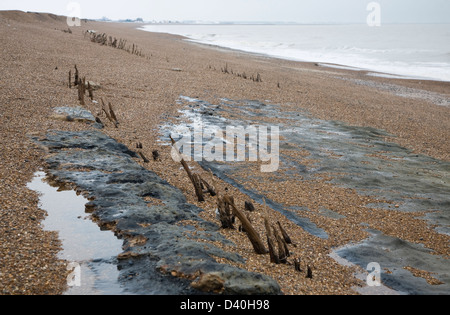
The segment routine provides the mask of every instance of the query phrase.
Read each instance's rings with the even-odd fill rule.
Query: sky
[[[164,20],[181,21],[211,21],[286,22],[309,23],[365,23],[369,13],[367,9],[368,3],[375,2],[379,4],[382,23],[450,23],[450,0],[306,0],[128,0],[124,1],[92,0],[0,0],[0,10],[16,10],[53,13],[58,15],[77,16],[82,18],[95,19],[106,17],[114,20],[142,18],[146,21],[160,21]],[[69,6],[72,1],[76,5]]]

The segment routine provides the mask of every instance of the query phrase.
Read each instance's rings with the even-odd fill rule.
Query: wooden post
[[[209,183],[202,178],[200,177],[201,180],[203,184],[206,188],[207,192],[213,197],[217,195],[216,194],[215,187],[210,185]]]
[[[286,250],[283,244],[282,240],[274,226],[272,226],[273,230],[273,233],[277,242],[278,248],[278,256],[281,264],[282,263],[287,263],[287,259],[288,255],[287,256]]]
[[[92,85],[91,87],[89,80],[88,83],[88,90],[89,96],[92,101],[94,100],[93,90]]]
[[[85,105],[85,101],[86,87],[86,78],[84,77],[83,76],[82,83],[81,91],[82,95],[82,105]]]
[[[258,72],[257,75],[256,82],[262,82],[262,79],[260,74]]]
[[[234,227],[234,223],[235,219],[230,210],[230,206],[223,198],[218,195],[217,196],[217,201],[219,216],[219,220],[221,221],[222,227],[222,228],[227,229],[235,229]]]
[[[200,176],[201,175],[195,174],[192,175],[194,186],[194,188],[199,202],[204,202],[205,200],[203,195],[203,191],[202,180]]]
[[[268,253],[268,251],[265,247],[259,235],[247,218],[235,205],[234,203],[229,196],[225,196],[224,199],[227,203],[229,203],[232,208],[234,214],[241,222],[252,244],[254,249],[257,254],[264,254]]]
[[[103,98],[101,98],[102,105],[102,109],[108,119],[109,120],[113,123],[115,123],[113,119],[110,115],[110,113],[107,109],[106,111],[105,104]]]
[[[306,278],[312,279],[313,277],[312,270],[310,266],[307,266],[307,273]]]
[[[245,210],[252,212],[256,211],[255,210],[255,208],[252,202],[250,201],[246,201],[245,204]]]
[[[300,258],[296,258],[295,260],[294,258],[294,267],[296,271],[301,272],[302,272],[301,265],[300,266],[301,261]]]
[[[278,255],[275,254],[274,244],[272,239],[267,235],[267,240],[269,251],[270,259],[271,263],[280,264],[279,258]]]
[[[280,263],[278,255],[275,252],[275,246],[273,242],[273,238],[269,223],[267,217],[264,217],[264,222],[266,230],[267,241],[269,250],[270,259],[271,263],[279,264]]]
[[[85,104],[84,95],[85,97],[85,90],[84,86],[85,82],[85,79],[81,80],[79,80],[78,85],[78,98],[80,102],[80,103],[83,107]]]
[[[204,202],[205,200],[203,194],[203,186],[205,186],[207,190],[207,191],[211,196],[215,196],[216,192],[213,186],[209,185],[199,174],[192,174],[192,173],[188,165],[184,159],[182,158],[180,153],[177,147],[176,148],[176,143],[174,139],[170,136],[171,141],[172,145],[178,153],[180,155],[181,161],[180,161],[194,187],[195,192],[197,196],[199,202]]]
[[[117,121],[117,118],[113,109],[112,106],[111,102],[108,102],[108,105],[111,118],[115,121]]]
[[[142,159],[143,159],[144,163],[149,163],[150,162],[145,156],[142,152],[138,152],[138,153]]]
[[[119,123],[117,120],[117,118],[112,108],[112,106],[110,102],[109,103],[109,108],[107,111],[103,98],[101,98],[102,106],[102,110],[105,114],[108,119],[109,120],[114,124],[117,129],[119,124]]]
[[[113,120],[113,124],[114,123],[116,128],[118,128],[119,123],[116,115],[113,109],[111,102],[108,103],[110,116]]]
[[[86,93],[86,77],[83,77],[82,82],[82,90],[84,96]]]
[[[156,161],[158,161],[160,156],[159,152],[157,151],[159,150],[155,150],[153,151],[152,152],[153,160]]]
[[[76,87],[79,83],[79,74],[76,64],[75,67],[75,75],[74,80],[75,80],[74,84]]]
[[[174,139],[170,136],[171,141],[173,146],[180,156],[181,157],[181,161],[180,161],[188,176],[190,180],[193,185],[199,202],[203,202],[204,200],[203,193],[202,189],[198,190],[198,182],[194,177],[188,165],[184,159],[182,158],[180,153],[177,147],[176,148],[176,143]]]
[[[287,245],[286,241],[283,239],[281,239],[283,244],[285,255],[286,253],[286,257],[290,257],[290,252]]]

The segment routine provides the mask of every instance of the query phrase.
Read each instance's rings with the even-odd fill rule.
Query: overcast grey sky
[[[0,0],[0,10],[17,10],[39,12],[46,12],[63,15],[74,15],[66,6],[71,2],[77,2],[81,10],[81,17],[93,19],[105,16],[112,19],[121,19],[141,17],[145,20],[191,20],[214,21],[256,21],[314,23],[365,23],[368,14],[367,5],[371,2],[378,2],[381,6],[381,17],[383,23],[450,23],[450,0],[324,0],[127,0],[123,1],[87,0]]]

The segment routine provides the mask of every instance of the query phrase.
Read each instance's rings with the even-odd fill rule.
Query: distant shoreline
[[[414,41],[409,39],[404,42],[399,43],[399,48],[391,47],[384,42],[372,43],[382,37],[389,36],[385,41],[392,41],[397,38],[390,32],[399,32],[398,36],[406,36],[413,31],[405,27],[417,28],[419,24],[399,24],[387,25],[393,30],[387,31],[382,28],[370,28],[363,24],[320,24],[316,25],[302,24],[213,24],[209,25],[197,24],[147,24],[137,28],[144,31],[167,33],[186,37],[187,41],[251,53],[265,55],[269,57],[301,62],[309,62],[330,67],[345,67],[349,70],[373,72],[379,75],[387,75],[391,78],[450,82],[450,78],[445,71],[446,67],[450,70],[450,64],[446,64],[444,58],[436,59],[436,56],[445,54],[446,46],[436,44],[432,47],[419,48]],[[359,37],[353,41],[346,36],[345,31]],[[278,31],[285,37],[277,38]],[[444,24],[436,24],[432,27],[442,27]],[[340,30],[335,30],[328,26],[336,26]],[[419,35],[426,38],[426,31]],[[330,36],[330,44],[325,41],[329,38],[325,36]],[[434,62],[430,60],[426,62],[427,58],[433,58]],[[303,31],[314,34],[302,34]],[[291,27],[296,27],[291,32]],[[328,30],[332,35],[327,35]],[[435,50],[439,48],[442,52]]]

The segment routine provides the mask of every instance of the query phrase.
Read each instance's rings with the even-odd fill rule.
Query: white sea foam
[[[158,32],[182,35],[195,42],[262,54],[290,60],[305,61],[340,65],[389,74],[419,78],[446,81],[450,81],[450,24],[444,25],[383,25],[379,27],[369,27],[365,25],[216,25],[178,25],[146,25],[141,29],[152,32]]]

